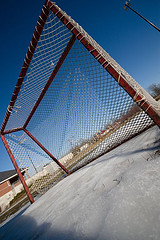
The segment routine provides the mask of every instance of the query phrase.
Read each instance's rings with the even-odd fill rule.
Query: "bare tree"
[[[160,83],[158,84],[152,83],[154,84],[150,85],[148,89],[149,89],[150,94],[154,97],[156,97],[160,95]]]

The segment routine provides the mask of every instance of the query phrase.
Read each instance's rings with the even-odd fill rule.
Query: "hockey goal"
[[[21,180],[31,202],[35,201],[31,195],[45,191],[50,187],[64,175],[67,175],[79,167],[91,161],[153,125],[154,124],[160,125],[160,106],[102,47],[77,23],[57,6],[56,4],[50,1],[46,1],[43,7],[29,47],[13,94],[4,119],[1,129],[1,137]],[[22,175],[20,169],[26,168],[28,172],[25,181]]]

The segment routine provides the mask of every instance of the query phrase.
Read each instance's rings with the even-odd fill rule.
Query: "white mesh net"
[[[153,122],[149,116],[139,108],[133,100],[111,75],[109,74],[78,40],[76,40],[65,60],[27,126],[27,130],[31,132],[65,167],[72,171],[96,158],[147,128],[151,126]],[[10,130],[16,128],[23,127],[29,115],[68,43],[70,41],[72,34],[60,20],[51,11],[45,25],[32,60],[15,104],[5,130]],[[27,182],[32,192],[36,193],[44,191],[50,187],[61,178],[65,176],[64,173],[41,148],[28,137],[25,133],[17,132],[18,133],[6,134],[7,141],[18,163],[20,168],[27,168],[30,177]],[[119,73],[124,75],[127,80],[132,86],[150,99],[150,97],[105,51],[76,23],[63,12],[63,13],[73,24],[104,57],[108,62],[116,68]],[[153,101],[158,112],[159,110],[159,105]],[[152,104],[151,98],[150,104]]]
[[[17,100],[13,109],[5,130],[8,130],[19,127],[23,127],[24,124],[28,117],[28,116],[32,109],[40,94],[58,61],[64,50],[67,44],[70,39],[71,35],[70,31],[66,28],[54,14],[50,13],[49,17],[48,17],[42,33],[35,52],[30,65],[28,71],[27,75],[24,81],[18,96]]]

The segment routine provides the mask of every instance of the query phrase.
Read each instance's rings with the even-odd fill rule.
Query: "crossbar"
[[[54,3],[50,1],[47,2],[48,6],[51,10],[60,20],[76,37],[85,47],[92,55],[110,74],[118,83],[133,99],[150,117],[160,128],[160,107],[157,109],[151,105],[150,104],[148,100],[139,92],[137,92],[135,88],[133,88],[132,84],[129,84],[126,79],[126,76],[123,76],[123,75],[120,71],[119,72],[113,62],[112,63],[107,59],[105,58],[103,53],[97,49],[101,47],[97,43],[98,47],[96,49],[95,45],[95,41],[88,35],[86,38],[86,33],[81,27],[76,24],[76,22],[64,12]],[[156,106],[158,105],[154,99],[148,94],[150,96],[148,96]],[[142,92],[145,92],[145,90],[141,88]],[[118,65],[116,62],[115,64]]]

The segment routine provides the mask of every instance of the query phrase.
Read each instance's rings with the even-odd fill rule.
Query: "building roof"
[[[0,172],[0,185],[2,182],[6,182],[5,181],[10,179],[15,176],[17,176],[17,174],[16,170],[10,170],[6,171]],[[26,169],[24,169],[22,170],[21,168],[21,172],[24,173]]]

